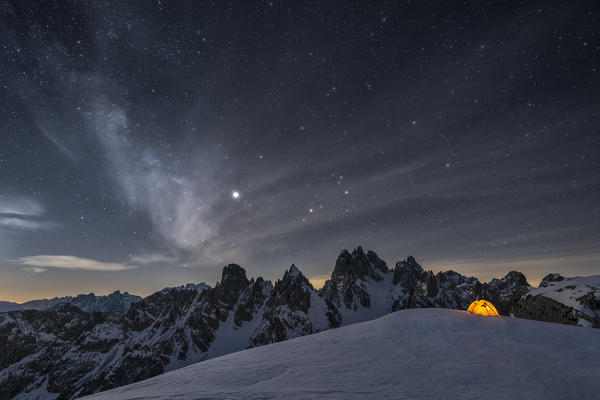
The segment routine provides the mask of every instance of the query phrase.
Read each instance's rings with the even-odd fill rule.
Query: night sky
[[[550,271],[572,276],[600,274],[600,8],[597,2],[363,2],[160,2],[8,2],[0,3],[1,57],[0,72],[0,298],[15,301],[93,291],[101,295],[120,288],[141,295],[175,284],[205,281],[214,286],[225,263],[239,263],[252,275],[277,280],[293,262],[316,284],[332,271],[339,250],[359,246],[374,250],[390,264],[411,254],[433,271],[452,269],[487,280],[517,268],[534,284]]]

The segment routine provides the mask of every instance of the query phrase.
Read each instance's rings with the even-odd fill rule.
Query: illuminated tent
[[[489,316],[500,316],[498,312],[494,306],[488,301],[484,300],[475,300],[469,307],[467,311],[476,314],[484,315]]]

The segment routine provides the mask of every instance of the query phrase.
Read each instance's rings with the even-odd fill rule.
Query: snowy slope
[[[513,305],[512,313],[518,317],[590,327],[600,328],[600,275],[585,277],[564,277],[555,273],[548,275],[543,279],[538,288],[529,288],[518,302]]]
[[[143,381],[88,397],[95,400],[142,399],[263,399],[268,398],[397,399],[596,399],[600,389],[598,360],[600,356],[600,331],[563,325],[504,317],[494,318],[479,316],[460,311],[440,309],[414,309],[396,312],[377,319],[282,342],[242,351],[202,362]]]
[[[545,281],[537,288],[531,288],[529,292],[532,296],[541,295],[552,299],[581,312],[591,316],[595,315],[597,311],[590,308],[583,299],[591,293],[595,298],[600,298],[600,275],[594,275],[596,276],[563,278],[559,281]]]

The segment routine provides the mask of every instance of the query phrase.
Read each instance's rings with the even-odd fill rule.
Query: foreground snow
[[[414,309],[396,312],[374,320],[227,355],[202,362],[143,381],[88,397],[94,399],[261,399],[269,398],[397,399],[596,399],[600,389],[600,331],[542,322],[503,317],[499,318],[478,316],[461,311],[438,309]]]

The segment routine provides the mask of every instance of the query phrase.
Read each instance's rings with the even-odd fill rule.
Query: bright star
[[[241,196],[240,195],[238,191],[233,191],[232,193],[232,197],[233,199],[237,199]]]

